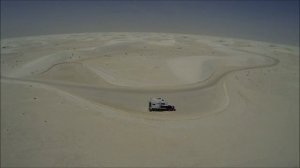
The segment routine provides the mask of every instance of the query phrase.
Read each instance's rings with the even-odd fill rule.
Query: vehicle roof
[[[156,103],[161,102],[165,102],[165,100],[159,97],[157,98],[151,98],[151,100],[149,101]]]

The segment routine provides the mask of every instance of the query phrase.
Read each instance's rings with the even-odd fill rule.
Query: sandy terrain
[[[54,35],[5,39],[1,40],[1,166],[88,166],[124,166],[213,167],[292,166],[299,167],[299,48],[297,47],[247,40],[180,34],[137,33],[84,33],[80,34]],[[148,112],[148,102],[151,97],[163,97],[176,106],[176,112]]]

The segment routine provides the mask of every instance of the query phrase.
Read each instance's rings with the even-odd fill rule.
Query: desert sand
[[[299,166],[299,47],[248,40],[185,34],[147,33],[83,33],[79,34],[51,35],[1,39],[1,166],[62,166],[107,167],[111,166],[160,167],[242,167],[269,166],[274,167]],[[148,102],[153,97],[163,97],[177,108],[175,112],[148,112]]]

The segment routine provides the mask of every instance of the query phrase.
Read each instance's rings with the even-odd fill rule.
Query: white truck
[[[173,105],[169,105],[168,102],[167,103],[164,99],[160,98],[151,98],[151,100],[149,102],[149,109],[150,113],[152,111],[174,111],[176,110],[174,106]]]

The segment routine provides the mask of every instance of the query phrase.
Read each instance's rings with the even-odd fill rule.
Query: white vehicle
[[[164,99],[160,98],[152,98],[149,102],[149,111],[174,111],[176,110],[174,106],[173,105],[169,105]]]

